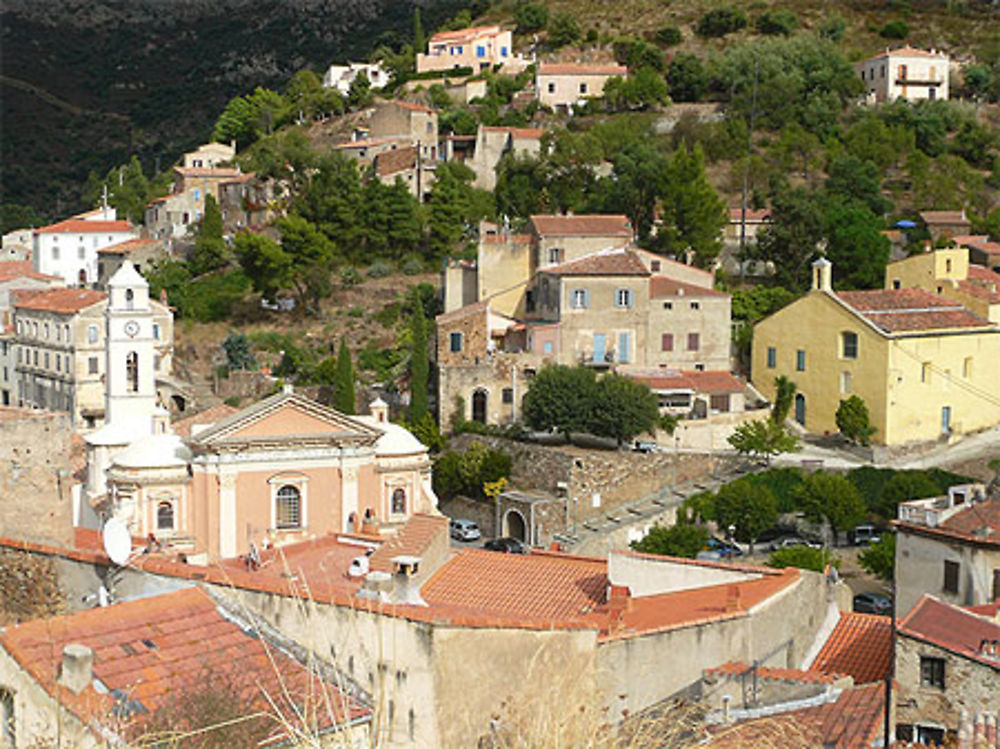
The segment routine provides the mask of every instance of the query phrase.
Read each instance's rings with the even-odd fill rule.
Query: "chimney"
[[[817,290],[832,294],[832,263],[823,256],[812,263],[813,273],[813,277],[812,290]]]
[[[426,605],[419,593],[421,581],[418,579],[422,557],[411,555],[399,555],[392,558],[393,578],[393,586],[392,599],[394,603],[420,605]]]
[[[379,397],[378,397],[369,405],[369,410],[370,414],[378,424],[384,424],[388,422],[388,404]]]
[[[294,394],[294,388],[293,384],[289,383],[284,383],[282,389],[283,394],[289,395]]]
[[[726,610],[728,612],[733,612],[741,609],[741,592],[739,586],[735,584],[732,584],[727,587]]]
[[[62,665],[58,681],[75,694],[79,694],[92,684],[93,678],[93,661],[94,655],[92,649],[82,644],[73,643],[66,645],[63,649]]]
[[[623,613],[631,608],[631,603],[630,592],[628,586],[613,584],[609,586],[608,599],[609,610],[613,615]]]

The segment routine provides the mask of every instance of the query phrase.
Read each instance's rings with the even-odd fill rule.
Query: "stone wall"
[[[568,497],[575,505],[575,520],[579,522],[600,515],[617,506],[652,494],[671,484],[679,484],[707,476],[714,470],[716,459],[708,454],[639,453],[625,450],[602,450],[568,446],[550,446],[486,436],[463,434],[452,439],[449,447],[454,450],[462,450],[475,440],[509,453],[513,459],[511,482],[517,488]]]
[[[73,537],[73,523],[71,494],[72,472],[70,449],[70,418],[68,413],[38,411],[0,407],[0,536],[46,543],[71,545]]]
[[[441,513],[453,519],[468,519],[474,521],[479,527],[484,538],[492,538],[497,536],[495,525],[496,521],[496,514],[494,506],[490,503],[458,496],[448,500],[441,501],[438,508]]]

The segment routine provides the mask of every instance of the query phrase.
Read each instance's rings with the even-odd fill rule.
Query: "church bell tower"
[[[148,284],[129,261],[125,261],[108,281],[108,303],[105,316],[106,342],[105,423],[132,433],[132,440],[154,433],[154,415],[157,411],[154,361],[155,351],[155,339],[153,327],[153,312],[150,305]]]

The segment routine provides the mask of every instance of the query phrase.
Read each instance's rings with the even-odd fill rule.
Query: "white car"
[[[461,541],[475,541],[481,539],[481,532],[477,524],[473,521],[466,519],[454,519],[450,521],[450,534],[452,538]]]
[[[804,546],[812,548],[822,548],[821,544],[796,536],[777,539],[770,544],[771,551],[799,546]]]

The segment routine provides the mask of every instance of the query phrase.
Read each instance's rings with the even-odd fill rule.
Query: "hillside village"
[[[88,204],[48,222],[26,206],[4,205],[0,300],[0,747],[286,746],[455,748],[1000,747],[1000,46],[987,36],[961,40],[912,25],[892,6],[857,35],[854,16],[798,14],[787,8],[706,6],[688,19],[615,34],[555,1],[469,7],[426,32],[416,7],[411,38],[232,98],[202,142],[154,175],[135,156],[82,187]]]

